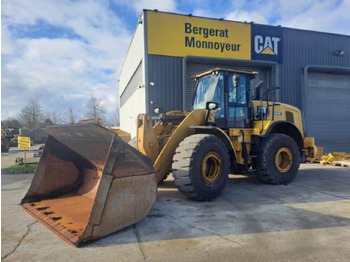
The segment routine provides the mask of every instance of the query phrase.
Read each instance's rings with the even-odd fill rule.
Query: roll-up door
[[[350,75],[340,74],[316,73],[309,73],[307,84],[306,111],[306,117],[305,122],[307,126],[307,135],[315,137],[316,145],[325,147],[325,152],[341,151],[350,152]]]

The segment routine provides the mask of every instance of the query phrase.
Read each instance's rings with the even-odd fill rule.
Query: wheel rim
[[[206,184],[212,184],[214,183],[220,178],[222,170],[222,161],[220,156],[215,152],[210,152],[205,155],[205,156],[202,161],[201,170],[202,177]]]
[[[288,172],[292,165],[292,162],[293,158],[290,149],[283,147],[278,150],[275,156],[275,165],[278,171],[282,173]]]

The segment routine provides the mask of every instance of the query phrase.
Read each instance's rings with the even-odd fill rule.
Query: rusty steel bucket
[[[152,161],[148,158],[126,143],[114,133],[100,126],[87,124],[83,125],[54,127],[48,128],[49,136],[30,187],[27,193],[21,202],[22,206],[35,218],[63,239],[77,246],[85,242],[94,240],[133,224],[145,217],[152,207],[156,199],[157,187]]]

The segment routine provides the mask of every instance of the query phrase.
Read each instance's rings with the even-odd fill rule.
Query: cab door
[[[246,75],[240,74],[232,74],[227,77],[227,110],[227,126],[230,128],[234,128],[238,127],[247,128],[252,127],[253,125],[249,108],[250,108],[250,101],[251,103],[250,94],[249,81]]]

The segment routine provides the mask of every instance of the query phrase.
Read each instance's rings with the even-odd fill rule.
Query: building
[[[320,146],[325,146],[325,151],[350,151],[350,36],[337,34],[311,31],[243,22],[238,22],[145,10],[140,18],[119,77],[120,109],[121,129],[128,131],[134,137],[136,133],[136,118],[139,113],[153,113],[154,107],[161,107],[167,110],[190,110],[195,90],[195,84],[191,76],[207,69],[219,66],[229,68],[254,70],[260,72],[254,81],[263,80],[265,87],[277,86],[281,87],[277,95],[277,100],[298,107],[302,112],[304,120],[304,128],[307,135],[316,137],[316,143]]]

